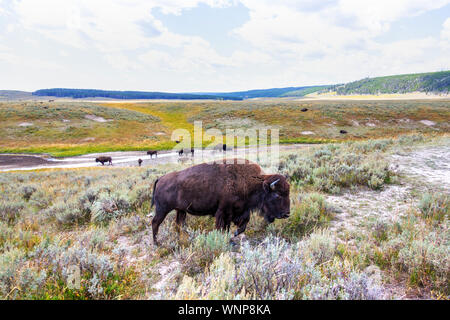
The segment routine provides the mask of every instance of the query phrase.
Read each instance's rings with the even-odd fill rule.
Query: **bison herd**
[[[109,163],[109,165],[112,165],[112,158],[108,156],[101,156],[96,158],[95,157],[95,162],[100,163],[103,165],[106,163]],[[184,155],[184,154],[188,155],[190,153],[193,158],[194,156],[195,149],[191,147],[190,151],[189,149],[181,149],[177,152],[180,157]],[[227,145],[225,144],[219,144],[213,149],[216,150],[222,150],[223,152],[227,151]],[[157,158],[158,152],[157,150],[150,150],[145,153],[150,156],[152,160],[154,155],[156,159]],[[143,160],[139,158],[138,161],[138,166],[142,166]]]
[[[290,201],[289,196],[290,186],[285,176],[278,174],[265,174],[258,164],[242,159],[225,159],[218,162],[199,164],[183,170],[166,174],[160,177],[154,182],[151,203],[151,208],[155,207],[155,214],[152,220],[152,228],[154,245],[158,244],[157,236],[160,225],[170,211],[176,210],[176,223],[179,233],[184,223],[187,214],[198,216],[211,216],[215,218],[216,229],[229,231],[232,222],[237,228],[235,236],[244,232],[250,219],[251,212],[257,210],[269,224],[276,219],[288,218],[290,214]],[[112,158],[107,156],[96,157],[95,162],[112,165]],[[157,156],[157,151],[148,151],[147,154],[151,156]],[[138,164],[140,167],[144,160],[139,159]],[[226,152],[226,145],[222,145],[222,150]],[[182,150],[179,153],[180,157],[186,151]],[[194,155],[194,149],[190,149],[191,154]]]

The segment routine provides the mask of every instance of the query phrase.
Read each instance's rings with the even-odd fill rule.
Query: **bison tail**
[[[152,208],[154,204],[154,200],[156,185],[159,179],[156,179],[156,181],[154,183],[152,196],[151,203],[151,208]]]

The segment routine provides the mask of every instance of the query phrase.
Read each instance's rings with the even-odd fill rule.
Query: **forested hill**
[[[45,96],[79,98],[95,98],[99,97],[103,98],[120,99],[180,99],[184,100],[197,99],[206,99],[229,100],[242,100],[242,98],[231,96],[224,96],[200,94],[178,93],[153,92],[131,91],[113,91],[89,89],[76,89],[55,88],[51,89],[41,89],[31,93],[35,96]]]
[[[345,84],[335,85],[329,88],[330,91],[335,91],[338,95],[359,94],[398,93],[419,92],[442,93],[450,93],[450,71],[442,71],[439,72],[397,75],[372,78],[367,78]]]
[[[63,88],[43,89],[31,93],[35,96],[82,98],[100,98],[123,99],[181,99],[185,100],[192,99],[240,100],[246,99],[257,98],[296,97],[301,97],[314,92],[335,92],[339,95],[358,94],[374,94],[420,92],[441,93],[450,93],[450,71],[437,72],[388,76],[372,78],[368,78],[344,84],[316,86],[288,87],[231,92],[211,92],[189,93],[148,92],[138,91],[117,91],[86,89],[67,89]]]
[[[244,99],[272,97],[302,96],[308,93],[314,92],[328,87],[330,86],[304,86],[302,87],[286,87],[280,88],[260,89],[232,92],[217,92],[209,93],[207,92],[199,94],[215,95],[240,98]]]

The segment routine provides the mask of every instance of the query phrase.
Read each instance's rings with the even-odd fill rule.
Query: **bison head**
[[[289,192],[290,186],[285,177],[281,175],[270,175],[265,179],[263,183],[263,187],[265,194],[261,210],[264,217],[267,222],[272,223],[276,218],[279,219],[288,218],[290,214],[290,203]]]

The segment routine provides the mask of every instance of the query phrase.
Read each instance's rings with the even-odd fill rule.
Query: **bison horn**
[[[278,179],[276,180],[270,184],[270,188],[273,190],[275,188],[275,184],[281,179]]]

